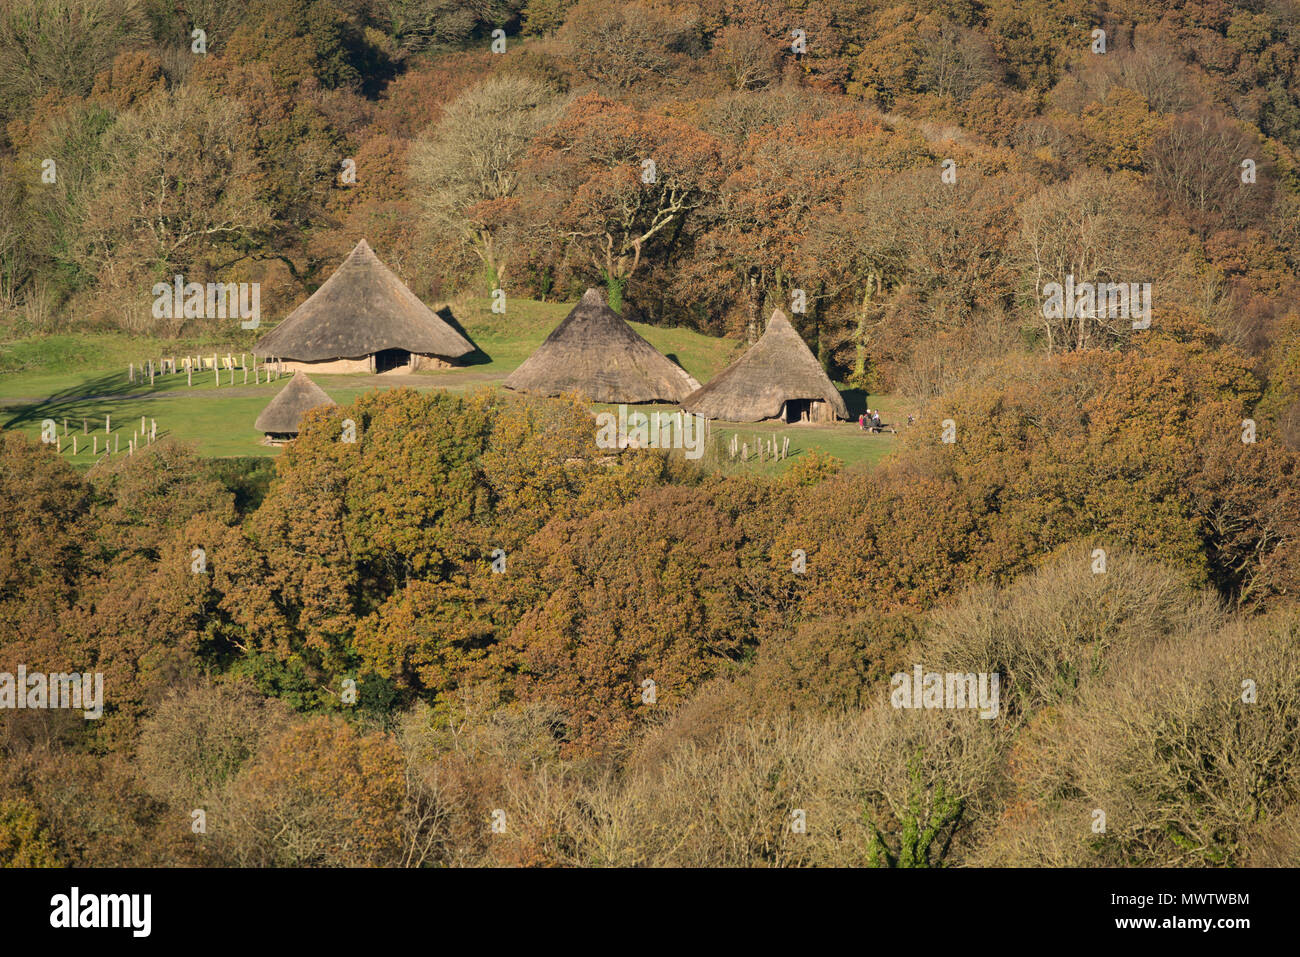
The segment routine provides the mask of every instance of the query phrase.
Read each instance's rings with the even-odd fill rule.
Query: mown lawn
[[[139,432],[141,416],[157,421],[158,434],[194,444],[202,455],[217,457],[277,455],[279,450],[262,444],[253,421],[288,379],[245,385],[242,372],[236,370],[233,387],[227,371],[217,387],[212,370],[194,374],[194,386],[187,386],[185,374],[157,376],[152,387],[138,375],[134,384],[127,381],[127,363],[190,354],[251,353],[251,340],[226,342],[160,340],[114,334],[84,334],[41,337],[0,343],[0,428],[15,429],[39,439],[43,421],[54,420],[67,459],[84,468],[93,463],[93,438],[117,442],[123,455],[133,432]],[[367,390],[402,385],[458,391],[498,386],[567,314],[572,304],[511,300],[507,315],[492,314],[487,298],[461,303],[455,315],[480,350],[473,364],[458,369],[396,377],[318,375],[312,378],[337,402],[345,405]],[[817,448],[852,465],[874,465],[894,446],[893,435],[864,435],[853,422],[832,425],[736,424],[712,423],[710,451],[704,460],[713,467],[770,474],[783,470],[805,453]],[[743,352],[742,342],[699,335],[693,331],[633,324],[639,333],[705,383]],[[752,446],[770,437],[790,438],[789,457],[779,462],[735,462],[725,452],[733,433]],[[905,421],[906,413],[892,396],[876,396],[869,401],[891,421]],[[863,404],[863,396],[845,393],[855,419]],[[110,416],[113,436],[105,436],[105,416]],[[78,454],[73,458],[71,437],[77,435]],[[668,406],[645,406],[644,410],[670,411]]]
[[[182,357],[187,354],[204,355],[249,352],[255,340],[220,342],[209,340],[166,340],[115,333],[44,336],[0,343],[0,402],[18,398],[35,400],[59,394],[83,390],[89,381],[110,382],[120,373],[120,385],[127,387],[127,364],[165,357]],[[156,387],[164,389],[177,384],[155,378]],[[180,377],[179,388],[185,389],[184,377]]]

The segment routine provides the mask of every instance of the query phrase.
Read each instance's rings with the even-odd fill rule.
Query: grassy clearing
[[[861,431],[856,423],[814,424],[788,424],[780,422],[730,423],[715,421],[710,425],[709,440],[703,460],[708,467],[727,472],[745,472],[769,476],[779,474],[804,454],[817,450],[840,459],[847,468],[872,466],[881,461],[895,447],[896,435],[888,433],[871,434]],[[901,412],[901,403],[892,396],[872,397],[872,409],[880,406],[885,422],[906,421],[906,413]],[[753,457],[758,447],[774,438],[778,449],[787,437],[790,441],[787,458],[778,462],[766,457],[761,461]],[[733,435],[738,437],[738,447],[748,444],[752,458],[746,461],[731,458],[728,452]],[[674,413],[680,411],[675,406],[655,404],[628,407],[628,411]],[[593,412],[617,412],[618,405],[594,404]]]
[[[54,420],[67,459],[82,468],[94,463],[94,437],[103,455],[106,439],[125,453],[129,439],[140,430],[140,419],[157,420],[158,434],[194,444],[203,456],[276,456],[279,450],[265,445],[252,423],[287,380],[244,384],[242,372],[224,373],[218,388],[212,370],[195,374],[193,387],[188,387],[185,374],[157,376],[153,385],[127,382],[126,363],[175,356],[250,351],[250,346],[137,338],[116,334],[86,334],[43,337],[0,343],[0,428],[16,429],[38,440],[44,420]],[[312,376],[334,401],[345,405],[370,389],[407,385],[422,389],[468,390],[495,387],[534,350],[571,308],[571,304],[512,300],[507,315],[492,314],[488,299],[470,299],[455,305],[456,316],[482,353],[473,365],[414,376],[324,375]],[[774,474],[815,448],[843,460],[849,467],[874,465],[894,446],[894,436],[862,434],[855,422],[831,425],[741,424],[713,423],[707,463],[717,468]],[[641,335],[705,383],[744,351],[741,342],[704,336],[692,331],[633,324]],[[790,438],[790,457],[781,462],[733,462],[723,452],[734,433],[752,446],[769,437]],[[871,397],[889,421],[906,421],[906,412],[892,396]],[[845,395],[855,419],[866,398],[849,392]],[[642,411],[674,411],[670,406],[639,406]],[[111,416],[112,434],[105,434],[105,416]],[[75,432],[79,452],[73,457],[71,438]]]
[[[182,357],[187,354],[204,355],[249,352],[251,357],[251,340],[242,344],[210,340],[167,340],[114,333],[42,336],[0,343],[0,401],[19,399],[34,400],[70,390],[83,388],[87,381],[109,377],[119,372],[122,384],[127,385],[127,364],[165,357]]]

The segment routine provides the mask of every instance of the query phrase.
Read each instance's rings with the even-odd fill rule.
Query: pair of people
[[[861,415],[859,421],[860,429],[864,430],[879,430],[881,426],[881,419],[878,411],[874,411],[868,408],[863,416]]]

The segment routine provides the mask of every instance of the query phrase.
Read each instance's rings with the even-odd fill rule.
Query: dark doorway
[[[788,423],[797,423],[803,420],[804,415],[811,413],[812,400],[806,399],[792,399],[785,402],[782,419]]]
[[[404,367],[409,367],[410,355],[409,351],[398,349],[386,349],[375,353],[375,373],[381,373]]]

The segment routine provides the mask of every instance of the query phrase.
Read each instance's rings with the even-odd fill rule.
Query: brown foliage
[[[362,733],[340,719],[317,717],[295,725],[268,739],[228,788],[208,830],[229,860],[241,866],[373,866],[392,863],[402,849],[402,805],[405,788],[401,751],[391,737],[380,732]]]

